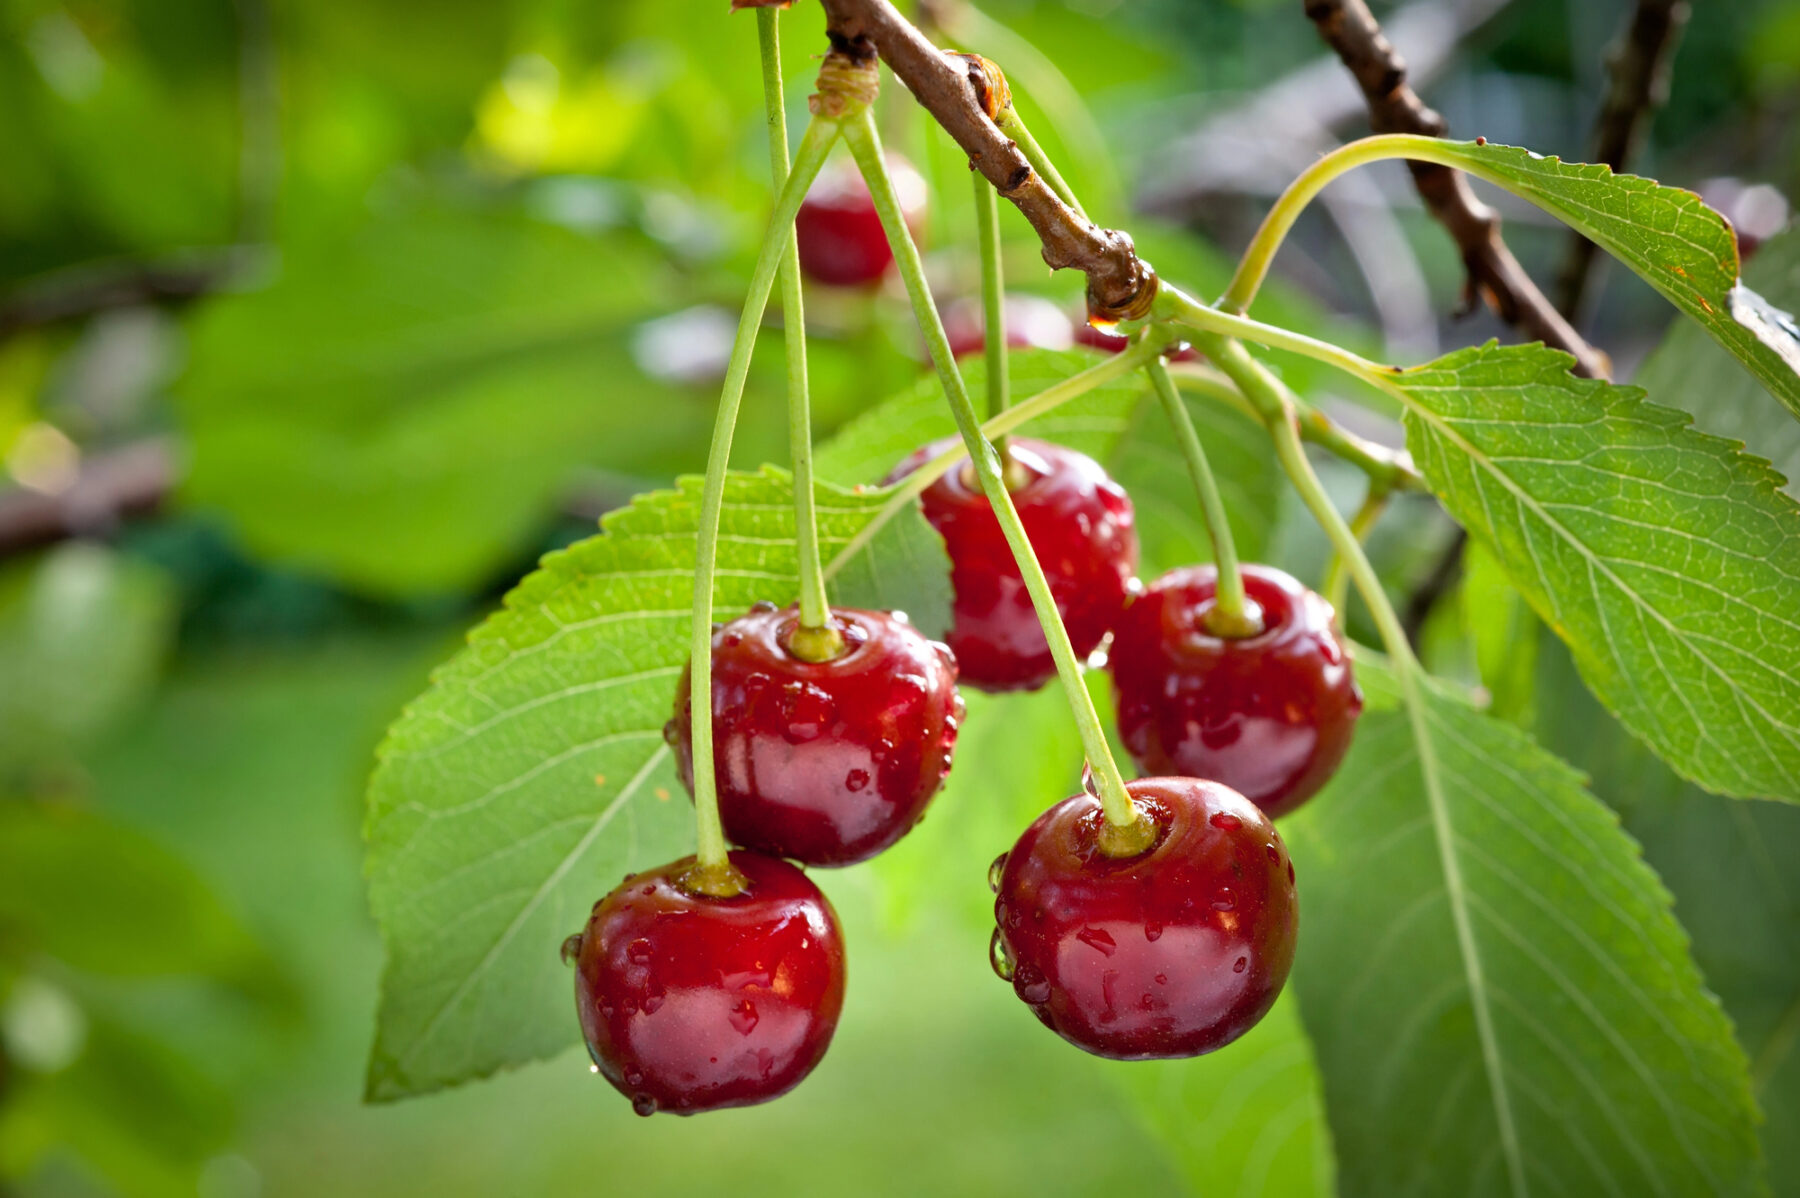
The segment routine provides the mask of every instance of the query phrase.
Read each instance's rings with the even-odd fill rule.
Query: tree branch
[[[1690,13],[1689,0],[1638,0],[1631,22],[1609,55],[1610,85],[1598,115],[1587,161],[1607,164],[1616,172],[1621,171],[1637,148],[1655,110],[1667,99],[1669,65]],[[1578,316],[1598,247],[1573,230],[1555,288],[1559,310],[1572,319]]]
[[[1605,378],[1611,372],[1605,355],[1586,342],[1535,286],[1501,238],[1499,215],[1476,197],[1462,173],[1434,164],[1409,163],[1414,183],[1429,212],[1447,229],[1460,249],[1467,274],[1466,306],[1481,298],[1504,320],[1529,337],[1567,351],[1575,357],[1577,374]],[[1404,61],[1384,35],[1364,0],[1305,0],[1305,12],[1351,73],[1364,94],[1374,130],[1444,137],[1448,124],[1440,114],[1426,105],[1408,83]]]
[[[170,441],[157,437],[87,457],[70,487],[53,494],[20,488],[0,491],[0,557],[69,537],[111,534],[127,517],[143,514],[159,506],[174,486],[177,476],[176,454]]]
[[[833,49],[859,62],[878,55],[970,158],[970,164],[1023,213],[1040,238],[1044,260],[1054,269],[1074,268],[1087,275],[1089,312],[1106,320],[1136,319],[1147,315],[1157,287],[1154,269],[1136,255],[1131,237],[1122,231],[1101,229],[1073,212],[1032,168],[1019,148],[990,120],[970,82],[967,66],[942,54],[886,0],[822,0]]]

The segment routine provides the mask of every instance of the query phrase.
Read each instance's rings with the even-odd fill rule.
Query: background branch
[[[1670,64],[1691,10],[1688,0],[1639,0],[1630,22],[1609,55],[1610,86],[1598,114],[1587,161],[1607,164],[1615,171],[1622,171],[1638,146],[1654,112],[1666,99]],[[1555,288],[1558,309],[1572,320],[1578,318],[1585,291],[1592,276],[1597,246],[1571,229],[1567,248]]]

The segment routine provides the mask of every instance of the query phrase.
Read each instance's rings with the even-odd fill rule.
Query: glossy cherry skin
[[[1143,773],[1207,777],[1235,788],[1275,818],[1295,809],[1328,781],[1347,751],[1363,700],[1335,628],[1333,610],[1325,600],[1277,568],[1252,564],[1241,567],[1247,596],[1261,608],[1264,630],[1255,636],[1229,640],[1212,634],[1202,624],[1215,596],[1216,571],[1211,565],[1172,570],[1136,597],[1118,622],[1109,656],[1121,738]]]
[[[737,844],[812,865],[841,866],[865,860],[892,845],[917,823],[946,778],[965,704],[956,689],[957,667],[949,650],[888,613],[834,607],[831,615],[847,646],[840,656],[822,663],[806,662],[788,651],[788,639],[799,625],[796,611],[761,604],[713,633],[712,683],[715,773],[722,820],[727,837]],[[692,791],[690,675],[685,670],[677,686],[675,716],[669,728],[681,780]]]
[[[1067,350],[1074,341],[1072,330],[1060,307],[1044,297],[1023,293],[1006,295],[1002,304],[1008,348]],[[949,305],[944,312],[944,325],[953,356],[958,359],[983,352],[985,348],[985,312],[979,299],[971,297]]]
[[[819,889],[794,865],[762,854],[735,850],[729,859],[750,884],[742,895],[721,899],[693,893],[682,884],[693,857],[631,876],[595,906],[583,932],[565,943],[564,954],[576,962],[576,1008],[589,1052],[599,1071],[645,1116],[661,1110],[684,1114],[763,1102],[785,1093],[804,1079],[823,1057],[836,1027],[845,991],[845,953],[835,912]]]
[[[1015,436],[1008,440],[1009,455],[1025,475],[1025,482],[1011,491],[1012,500],[1045,574],[1076,653],[1084,656],[1096,648],[1121,612],[1136,567],[1137,546],[1132,505],[1126,494],[1093,459],[1062,446]],[[1055,674],[1055,665],[1022,578],[988,500],[967,467],[951,468],[920,497],[926,518],[944,538],[952,564],[955,621],[947,638],[965,682],[989,692],[1037,688]],[[900,463],[885,481],[896,482],[954,443],[947,440],[921,448]]]
[[[1217,1049],[1247,1032],[1273,1006],[1296,953],[1297,905],[1292,865],[1274,825],[1254,804],[1223,785],[1191,778],[1163,777],[1127,783],[1135,804],[1158,823],[1158,837],[1145,852],[1122,860],[1101,854],[1095,842],[1104,819],[1099,800],[1085,792],[1060,802],[1034,821],[997,865],[994,967],[1044,1024],[1078,1047],[1114,1060],[1189,1057]]]
[[[795,222],[798,253],[804,274],[819,282],[840,287],[869,287],[879,282],[894,257],[867,186],[852,160],[839,158],[825,166],[798,209]],[[922,232],[927,206],[927,187],[921,175],[899,155],[888,154],[887,163],[903,215],[915,238]]]

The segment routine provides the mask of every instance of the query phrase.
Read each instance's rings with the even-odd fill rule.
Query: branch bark
[[[1603,163],[1620,172],[1636,150],[1655,110],[1666,100],[1670,64],[1691,11],[1688,0],[1639,0],[1629,25],[1609,56],[1610,86],[1597,117],[1588,161]],[[1578,317],[1598,247],[1573,230],[1556,285],[1557,306],[1568,318]]]
[[[878,56],[969,156],[970,164],[1025,215],[1041,240],[1043,257],[1053,269],[1074,268],[1087,275],[1089,312],[1105,320],[1136,319],[1147,314],[1158,287],[1154,270],[1136,254],[1131,237],[1125,232],[1100,228],[1070,210],[1031,166],[1016,144],[993,125],[971,85],[966,66],[947,58],[886,0],[823,0],[832,48],[859,62]]]
[[[1503,319],[1527,336],[1568,352],[1576,358],[1575,372],[1590,377],[1608,378],[1611,367],[1605,355],[1586,342],[1531,281],[1501,237],[1499,215],[1476,197],[1464,175],[1441,165],[1413,163],[1409,165],[1416,188],[1430,213],[1446,228],[1460,249],[1467,275],[1465,304],[1472,306],[1479,296]],[[1305,0],[1305,12],[1351,73],[1366,98],[1373,130],[1444,137],[1448,123],[1408,85],[1405,62],[1384,35],[1364,0]]]
[[[70,537],[108,535],[126,519],[155,510],[174,487],[178,474],[175,448],[169,440],[156,437],[92,456],[82,463],[73,484],[55,495],[19,488],[0,491],[0,557]]]

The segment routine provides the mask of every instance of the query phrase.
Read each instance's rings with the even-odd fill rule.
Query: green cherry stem
[[[997,194],[980,172],[971,171],[981,271],[981,284],[984,320],[984,351],[986,370],[987,415],[990,419],[1006,411],[1010,402],[1007,340],[1004,309],[1004,279]],[[994,444],[1002,462],[1011,466],[1003,437],[995,437]]]
[[[1349,521],[1350,530],[1360,544],[1365,544],[1371,530],[1387,506],[1390,493],[1371,480],[1363,502]],[[1344,555],[1334,550],[1326,568],[1319,591],[1342,619],[1349,581]]]
[[[789,649],[806,661],[832,660],[843,650],[843,637],[830,623],[828,597],[819,554],[813,475],[806,331],[797,242],[789,236],[779,270],[785,339],[790,453],[794,487],[799,588],[798,598],[799,624]],[[789,150],[780,63],[778,32],[779,9],[758,8],[757,21],[773,186],[778,194],[784,188],[789,172]]]
[[[901,215],[898,199],[886,171],[877,128],[866,110],[846,119],[844,135],[869,188],[910,297],[915,314],[982,489],[1007,540],[1043,628],[1084,745],[1104,811],[1107,831],[1101,836],[1101,850],[1112,856],[1127,856],[1143,851],[1154,837],[1155,827],[1134,805],[1110,748],[1049,586],[1006,487],[999,456],[984,437],[972,402],[952,354],[924,274],[923,262]]]
[[[741,892],[744,881],[730,865],[718,809],[710,706],[711,684],[711,630],[718,538],[731,445],[754,344],[778,270],[793,237],[793,222],[802,200],[842,129],[834,119],[814,118],[802,138],[794,168],[780,192],[757,258],[744,304],[722,390],[709,450],[697,531],[690,661],[692,703],[707,713],[691,720],[691,733],[697,841],[696,868],[690,884],[703,893],[726,896]]]
[[[1215,603],[1203,619],[1209,631],[1223,638],[1239,638],[1257,634],[1263,627],[1259,613],[1252,611],[1246,596],[1236,549],[1220,491],[1190,414],[1166,366],[1160,358],[1151,361],[1145,368],[1175,433],[1195,486],[1201,511],[1214,552],[1217,575]]]
[[[1238,315],[1204,304],[1165,281],[1159,288],[1155,304],[1155,316],[1161,320],[1170,320],[1197,331],[1222,335],[1228,339],[1243,339],[1266,347],[1290,351],[1334,366],[1385,390],[1393,391],[1392,378],[1402,368],[1382,366],[1334,344]],[[1233,377],[1260,415],[1267,419],[1274,413],[1264,410],[1262,398]]]
[[[1043,178],[1057,196],[1085,222],[1089,219],[1073,192],[1030,131],[1014,106],[1008,105],[999,115],[995,123],[1000,130],[1017,143],[1031,165]]]

